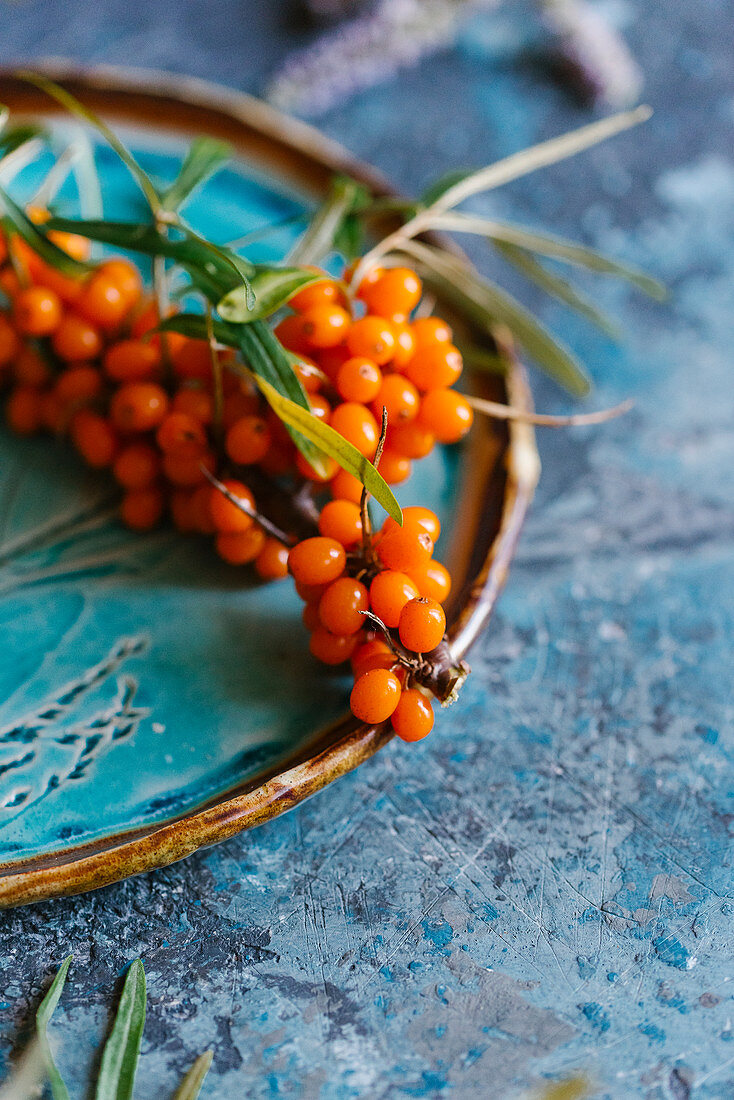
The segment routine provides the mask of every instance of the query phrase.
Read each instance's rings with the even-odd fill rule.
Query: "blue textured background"
[[[79,1095],[108,1022],[111,995],[128,960],[144,956],[150,993],[139,1096],[166,1095],[196,1053],[211,1043],[216,1051],[208,1097],[508,1096],[582,1068],[596,1083],[598,1097],[668,1100],[729,1097],[734,1091],[731,1009],[731,765],[734,491],[734,212],[732,3],[610,3],[644,68],[655,117],[645,128],[493,196],[478,207],[586,239],[646,266],[671,283],[673,302],[654,307],[612,283],[595,284],[595,298],[622,318],[626,341],[616,348],[545,303],[535,303],[588,361],[598,382],[595,405],[636,396],[635,413],[601,428],[541,434],[544,477],[499,614],[472,656],[475,674],[436,735],[418,747],[395,746],[290,815],[169,869],[91,895],[0,915],[0,1065],[9,1059],[56,964],[72,949],[77,962],[55,1026],[65,1040],[61,1060]],[[589,118],[518,56],[525,21],[509,5],[500,15],[476,14],[455,49],[324,117],[322,127],[411,191],[441,171],[504,154]],[[288,4],[112,3],[32,0],[0,6],[0,61],[52,55],[186,70],[255,91],[304,32],[288,29]],[[558,393],[539,379],[535,395],[543,409],[567,408]]]

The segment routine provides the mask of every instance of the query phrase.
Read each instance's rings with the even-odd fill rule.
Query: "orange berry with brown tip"
[[[133,302],[125,296],[113,278],[105,270],[99,269],[83,284],[82,290],[75,302],[75,307],[82,316],[106,332],[121,325]]]
[[[53,334],[52,343],[55,352],[62,359],[68,361],[81,361],[97,358],[102,351],[102,340],[98,329],[76,313],[68,313],[63,316]]]
[[[201,422],[195,419],[186,413],[173,411],[166,414],[156,430],[156,442],[162,451],[180,454],[200,454],[206,446],[207,440],[206,432]]]
[[[260,417],[250,415],[239,419],[230,427],[226,435],[225,446],[227,453],[234,463],[244,465],[258,463],[264,458],[271,445],[272,437],[266,420]]]
[[[398,629],[400,640],[406,649],[419,653],[431,652],[442,641],[446,628],[446,618],[442,606],[436,601],[423,596],[410,600],[403,608],[399,617]]]
[[[372,405],[372,410],[379,423],[381,419],[383,407],[387,410],[388,425],[394,426],[412,421],[417,416],[420,405],[420,397],[417,390],[409,379],[399,374],[389,374],[384,378],[379,392]]]
[[[453,333],[451,327],[441,318],[430,316],[415,319],[412,323],[411,327],[416,349],[443,343],[451,343],[453,339]]]
[[[255,561],[255,570],[263,580],[276,580],[285,578],[288,573],[289,548],[276,538],[268,537],[261,551]]]
[[[385,567],[411,575],[413,569],[424,566],[430,559],[433,552],[433,541],[427,533],[413,528],[398,528],[385,533],[380,539],[377,548],[378,557]]]
[[[411,578],[405,573],[392,570],[382,570],[373,578],[369,592],[371,609],[378,618],[389,628],[397,628],[403,607],[411,600],[420,595],[419,589]]]
[[[375,454],[379,437],[379,431],[378,424],[371,412],[364,406],[355,402],[346,402],[334,408],[330,422],[330,426],[356,447],[362,454],[371,459]]]
[[[373,361],[364,357],[351,357],[345,361],[339,370],[336,380],[336,386],[341,398],[345,401],[365,404],[373,400],[379,392],[382,384],[382,373]]]
[[[391,723],[398,737],[407,742],[415,742],[421,740],[431,732],[434,724],[434,714],[430,700],[418,689],[412,688],[402,692],[400,699],[391,716]]]
[[[419,390],[425,392],[436,389],[445,389],[453,386],[462,373],[463,365],[462,355],[454,345],[449,343],[440,343],[419,349],[407,365],[404,373]]]
[[[346,548],[350,548],[357,544],[362,538],[362,524],[360,506],[352,501],[336,499],[325,504],[320,514],[318,524],[320,534],[326,537],[334,538]]]
[[[387,720],[391,716],[398,704],[401,692],[401,685],[396,675],[387,669],[375,668],[361,674],[355,682],[350,697],[350,707],[354,715],[361,721],[371,725],[377,725]]]
[[[211,518],[217,531],[221,533],[242,533],[250,529],[253,523],[252,513],[255,509],[255,499],[250,489],[243,482],[233,479],[224,479],[223,484],[228,491],[244,505],[245,511],[221,492],[216,486],[211,486],[209,510]]]
[[[390,322],[384,318],[373,315],[368,315],[352,323],[346,335],[346,344],[352,356],[368,357],[379,367],[389,363],[393,356],[396,342],[394,330]]]
[[[213,474],[216,468],[216,457],[211,450],[203,448],[199,450],[193,449],[175,450],[163,453],[162,466],[163,472],[167,480],[172,484],[182,488],[194,488],[198,486],[202,486],[207,479],[204,469]]]
[[[412,358],[415,352],[415,342],[411,326],[407,323],[393,320],[392,324],[395,337],[395,345],[391,368],[404,374],[405,368]]]
[[[333,634],[344,635],[354,634],[366,624],[363,613],[369,610],[369,595],[366,586],[359,581],[349,577],[341,577],[330,584],[325,591],[319,603],[319,614],[322,625]]]
[[[336,580],[343,573],[346,563],[345,549],[336,539],[317,536],[302,541],[292,548],[289,555],[289,570],[298,584],[313,586],[327,584]]]
[[[358,634],[348,635],[333,635],[321,625],[312,632],[309,647],[311,654],[321,662],[331,666],[335,666],[349,660],[356,646],[358,638]]]
[[[303,312],[317,306],[343,305],[346,299],[342,287],[336,280],[326,278],[311,283],[297,292],[289,299],[288,304],[291,308],[299,312]]]
[[[161,360],[159,348],[154,343],[139,339],[125,339],[112,344],[105,353],[103,362],[105,373],[116,382],[141,381],[154,379],[159,373]]]
[[[127,489],[134,490],[145,488],[154,482],[160,474],[161,466],[160,455],[152,444],[142,441],[136,441],[123,447],[115,459],[113,465],[113,474],[118,483]]]
[[[266,539],[265,534],[261,528],[253,524],[246,532],[227,532],[218,534],[216,541],[216,551],[222,559],[233,565],[241,565],[254,562],[264,547]]]
[[[59,326],[62,316],[62,306],[59,297],[53,290],[40,286],[31,286],[19,291],[13,303],[13,318],[18,331],[24,335],[39,338],[51,335]]]
[[[130,491],[125,494],[120,506],[120,514],[123,522],[131,529],[140,532],[148,531],[156,527],[162,518],[165,507],[165,498],[160,488],[155,485]]]
[[[88,409],[81,409],[72,416],[70,427],[70,434],[72,442],[87,464],[94,468],[104,468],[112,465],[119,449],[119,438],[114,428],[105,417]]]
[[[420,301],[422,290],[422,282],[415,272],[406,267],[395,267],[386,270],[360,293],[370,312],[388,318],[398,315],[408,315]]]
[[[424,531],[429,534],[434,545],[438,540],[441,530],[440,521],[436,513],[426,507],[413,505],[402,509],[403,524],[401,529],[406,530],[414,529]],[[396,530],[400,530],[400,526],[393,518],[388,516],[382,526],[383,533]]]
[[[194,386],[186,386],[178,391],[173,398],[172,407],[174,411],[181,412],[193,417],[201,423],[207,426],[212,423],[214,408],[212,395],[205,390]]]
[[[342,342],[352,321],[348,312],[340,306],[333,304],[315,305],[300,314],[300,330],[304,339],[310,348],[327,348],[335,346]]]
[[[42,391],[37,388],[28,386],[16,386],[10,393],[5,406],[5,413],[7,422],[12,431],[19,435],[32,435],[39,431],[43,424],[42,415]]]
[[[462,395],[450,389],[437,389],[429,392],[423,398],[418,416],[419,423],[434,435],[439,442],[447,444],[459,442],[469,431],[473,422],[473,409]]]
[[[124,432],[143,432],[155,429],[162,423],[168,411],[169,399],[164,389],[156,383],[141,381],[123,383],[113,396],[110,403],[110,418],[115,427]]]

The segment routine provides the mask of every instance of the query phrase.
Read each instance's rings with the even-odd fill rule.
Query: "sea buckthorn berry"
[[[320,349],[318,357],[320,368],[333,383],[337,378],[339,369],[347,359],[351,357],[349,351],[343,342],[331,348]]]
[[[346,470],[340,469],[330,483],[330,489],[332,496],[335,500],[347,500],[357,504],[360,503],[363,490],[363,484]]]
[[[346,334],[351,322],[350,314],[338,305],[327,304],[315,306],[300,314],[301,322],[301,331],[310,348],[326,348],[340,344]]]
[[[86,281],[76,302],[76,308],[82,316],[105,331],[116,328],[122,323],[132,303],[122,292],[116,282],[103,270],[98,270]]]
[[[205,469],[210,473],[214,473],[216,466],[216,458],[212,451],[207,449],[193,450],[182,450],[164,452],[162,462],[163,472],[168,481],[181,488],[194,488],[203,484],[206,480]]]
[[[39,387],[43,387],[50,381],[51,371],[46,361],[36,349],[29,344],[21,347],[13,364],[13,377],[18,384]]]
[[[395,347],[391,365],[392,369],[402,373],[412,358],[415,352],[415,343],[411,326],[405,322],[397,322],[393,320],[392,324],[395,337]]]
[[[373,265],[363,276],[356,293],[356,297],[363,299],[364,294],[381,276],[386,269],[378,265]],[[345,283],[350,284],[359,261],[357,260],[345,268],[343,277]]]
[[[174,370],[179,377],[207,381],[212,377],[212,352],[208,342],[204,340],[186,338],[175,351],[172,357]]]
[[[321,468],[317,468],[309,462],[301,452],[298,452],[296,456],[296,467],[299,473],[307,479],[316,482],[328,482],[332,480],[336,473],[338,466],[337,461],[330,456],[323,454],[321,457]]]
[[[78,366],[70,366],[59,375],[55,387],[55,394],[60,403],[67,408],[75,408],[94,401],[100,396],[103,388],[103,381],[99,372],[95,367],[83,364]]]
[[[191,534],[198,530],[193,504],[194,492],[186,489],[176,489],[171,492],[169,499],[169,508],[173,524],[179,532]]]
[[[450,343],[453,339],[453,333],[451,327],[441,318],[431,316],[415,319],[412,323],[412,332],[415,343],[417,349],[442,343]]]
[[[5,317],[0,315],[0,368],[7,366],[17,356],[20,346],[20,342],[14,330]]]
[[[120,452],[113,463],[113,474],[118,483],[130,490],[136,490],[146,487],[154,482],[160,473],[161,465],[160,455],[152,444],[142,441],[127,444]]]
[[[120,506],[120,513],[122,521],[131,529],[141,532],[151,530],[160,522],[165,508],[165,501],[162,491],[156,485],[127,492],[124,496]]]
[[[67,361],[81,361],[96,358],[102,350],[102,342],[98,329],[79,315],[68,312],[61,320],[52,337],[53,348],[59,357]]]
[[[346,560],[344,547],[336,539],[317,536],[302,541],[291,549],[289,557],[289,570],[298,584],[311,585],[327,584],[337,579],[344,571]]]
[[[62,318],[62,307],[58,295],[52,290],[39,286],[32,286],[19,291],[13,303],[13,317],[18,331],[24,335],[34,337],[48,336],[56,330]]]
[[[356,502],[336,499],[331,501],[324,505],[319,517],[318,524],[320,534],[326,537],[334,538],[346,548],[351,548],[361,540],[363,531],[362,526],[360,507]]]
[[[0,271],[0,289],[3,293],[11,302],[21,289],[21,284],[18,275],[12,266],[7,266]]]
[[[41,397],[41,421],[42,425],[46,430],[55,434],[61,432],[66,425],[65,423],[67,418],[64,411],[53,390],[47,390],[42,392]]]
[[[473,410],[463,396],[450,389],[431,390],[422,400],[418,418],[421,425],[433,433],[439,442],[447,444],[458,442],[467,434],[473,424]]]
[[[300,598],[305,602],[318,604],[328,584],[319,584],[313,585],[305,584],[295,579],[295,589]]]
[[[388,444],[391,449],[411,459],[419,459],[427,456],[432,450],[435,444],[435,436],[419,424],[416,419],[407,423],[394,425],[388,432]]]
[[[444,635],[446,627],[446,618],[442,607],[438,602],[427,597],[418,597],[406,603],[400,614],[398,629],[401,642],[409,650],[420,653],[430,652],[438,646]]]
[[[407,574],[392,570],[383,570],[376,575],[371,583],[369,593],[371,609],[374,613],[387,627],[397,628],[403,607],[411,600],[420,595],[419,589],[413,581]]]
[[[420,690],[412,688],[402,692],[399,702],[391,716],[391,723],[398,737],[407,742],[415,742],[421,740],[431,732],[434,724],[434,712],[430,701]]]
[[[274,334],[282,345],[288,350],[298,355],[307,353],[311,348],[304,331],[303,319],[301,314],[292,314],[283,318],[274,329]]]
[[[368,315],[352,323],[346,336],[346,344],[352,356],[356,356],[369,358],[379,366],[385,365],[392,359],[396,342],[393,328],[389,321],[381,317]]]
[[[373,726],[389,719],[398,704],[401,692],[400,682],[395,674],[387,669],[377,668],[365,672],[356,680],[350,696],[350,707],[353,714],[360,720]]]
[[[411,574],[413,579],[418,587],[421,596],[425,596],[443,604],[451,591],[451,577],[447,569],[439,561],[431,560],[426,565],[413,569]]]
[[[320,388],[327,380],[326,376],[312,359],[306,356],[299,356],[298,361],[293,364],[293,369],[301,384],[305,392],[310,395],[317,392]]]
[[[211,486],[207,483],[202,483],[191,492],[191,511],[195,529],[202,534],[209,535],[213,534],[216,530],[211,512],[212,495]]]
[[[326,423],[330,422],[329,421],[332,409],[330,404],[321,394],[315,393],[308,393],[307,396],[310,409],[314,416]]]
[[[240,390],[225,397],[223,415],[223,426],[226,432],[244,417],[258,415],[260,408],[259,398],[254,393],[245,393]],[[278,437],[273,429],[273,422],[272,417],[269,423],[270,436],[274,439]],[[285,439],[290,438],[284,430]]]
[[[104,262],[100,265],[98,271],[117,287],[123,297],[130,306],[134,305],[139,299],[142,293],[142,279],[139,271],[133,263],[123,258],[116,258]]]
[[[325,591],[319,604],[319,613],[322,625],[335,634],[345,635],[354,634],[366,624],[362,612],[368,611],[370,604],[368,590],[360,581],[347,577],[341,577],[332,583]]]
[[[288,547],[277,539],[268,537],[255,562],[255,570],[263,580],[276,580],[285,578],[288,573],[288,564],[289,552]]]
[[[344,401],[351,402],[357,402],[365,404],[373,400],[379,392],[382,384],[382,373],[375,363],[365,357],[352,357],[344,362],[339,371],[336,381],[337,390]]]
[[[210,500],[209,511],[216,530],[220,533],[242,533],[248,531],[253,524],[252,516],[243,511],[217,488],[213,485],[210,490]],[[239,480],[227,479],[222,482],[226,489],[252,512],[255,508],[255,499],[249,488]]]
[[[179,390],[175,395],[172,402],[173,411],[181,412],[193,417],[206,426],[212,424],[214,407],[212,395],[202,389],[188,386]]]
[[[317,306],[334,305],[343,305],[345,301],[344,291],[339,283],[332,279],[322,279],[308,285],[299,291],[289,299],[288,303],[291,308],[299,312],[303,312]]]
[[[358,635],[333,635],[321,625],[311,633],[309,648],[312,655],[323,663],[334,666],[343,663],[349,659],[357,644]]]
[[[423,567],[430,559],[433,551],[433,541],[425,531],[419,531],[415,529],[398,528],[385,533],[380,539],[377,547],[378,557],[387,568],[410,574],[413,568]]]
[[[363,643],[354,651],[351,661],[355,679],[364,673],[374,668],[392,669],[396,662],[396,657],[392,650],[380,639],[376,638]]]
[[[285,445],[273,444],[259,464],[263,471],[275,477],[292,472],[296,452],[294,445],[290,444]]]
[[[155,429],[162,423],[168,411],[168,396],[161,386],[155,383],[141,381],[122,384],[113,396],[110,403],[110,416],[113,424],[123,432],[141,432]]]
[[[361,404],[353,402],[346,402],[333,409],[330,426],[356,447],[362,454],[371,459],[375,456],[379,436],[378,424],[371,412]]]
[[[264,548],[266,537],[262,529],[253,524],[246,532],[219,533],[216,539],[216,551],[222,559],[233,565],[243,565],[254,561]]]
[[[126,339],[118,342],[109,347],[105,354],[103,362],[105,373],[115,381],[120,382],[150,380],[156,377],[160,367],[160,350],[151,342],[147,342],[141,339]]]
[[[405,267],[396,267],[387,270],[368,286],[364,290],[361,295],[371,313],[390,318],[395,315],[407,315],[414,309],[420,299],[422,291],[422,282],[415,272]]]
[[[10,393],[5,408],[6,419],[11,430],[20,435],[31,435],[39,431],[42,425],[42,402],[41,391],[37,388],[26,386],[17,386]]]
[[[256,416],[248,416],[237,420],[227,432],[225,443],[225,450],[234,463],[245,465],[256,463],[262,460],[270,447],[272,439],[268,424],[263,418]]]
[[[302,622],[306,629],[310,632],[314,631],[322,626],[318,604],[306,603],[303,608],[302,615]]]
[[[427,391],[452,387],[458,379],[463,369],[463,361],[460,351],[452,344],[443,343],[430,346],[418,350],[406,368],[406,375],[420,391]]]
[[[403,530],[416,529],[427,532],[434,544],[438,541],[441,529],[439,517],[431,510],[423,506],[409,506],[402,509],[403,523]],[[388,516],[382,526],[383,533],[394,530],[400,530],[399,526],[395,520]]]
[[[200,422],[187,414],[175,411],[166,414],[159,426],[156,433],[156,442],[162,451],[169,452],[199,454],[204,448],[207,442],[206,431]]]
[[[417,416],[420,405],[420,399],[417,389],[407,378],[399,374],[389,374],[384,379],[379,392],[372,405],[372,409],[376,417],[381,420],[383,407],[387,409],[388,424],[393,426],[412,421]]]
[[[89,409],[80,409],[72,418],[70,425],[70,434],[72,442],[87,464],[95,468],[104,468],[112,465],[119,448],[118,437],[112,425],[102,416]]]
[[[386,446],[381,456],[379,466],[379,472],[388,485],[392,485],[401,483],[408,479],[411,473],[412,464],[409,458]]]

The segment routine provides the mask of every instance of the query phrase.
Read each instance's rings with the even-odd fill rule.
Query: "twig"
[[[251,518],[264,530],[290,548],[296,544],[296,540],[278,527],[255,509],[251,508],[247,502],[234,494],[201,463],[200,469],[208,481],[213,486],[243,513]]]
[[[369,490],[363,485],[360,502],[360,512],[362,527],[362,543],[365,560],[370,564],[374,564],[374,557],[371,539],[372,535],[371,522],[368,507]],[[387,430],[387,410],[383,405],[381,429],[373,463],[377,469],[384,447]]]
[[[625,414],[634,406],[634,400],[628,399],[613,407],[589,413],[566,415],[539,414],[527,412],[518,408],[465,394],[465,400],[476,410],[496,419],[518,421],[539,426],[558,427],[591,425],[605,422]]]

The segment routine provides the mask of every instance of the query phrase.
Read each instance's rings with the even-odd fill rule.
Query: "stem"
[[[243,513],[251,518],[264,530],[290,548],[296,544],[296,540],[285,532],[256,510],[251,508],[247,502],[234,494],[202,464],[200,468],[207,480],[223,495]]]
[[[362,543],[365,560],[370,564],[374,564],[374,554],[372,544],[372,532],[368,504],[369,493],[365,485],[363,487],[360,502],[360,511],[362,527]],[[387,410],[383,406],[381,430],[373,463],[377,469],[384,447],[387,429]]]
[[[214,389],[214,434],[217,443],[221,446],[223,435],[224,396],[222,367],[220,362],[214,334],[211,303],[207,301],[206,306],[206,326],[212,366]]]
[[[515,407],[464,394],[465,400],[476,410],[495,419],[517,421],[540,426],[557,427],[590,425],[602,423],[625,414],[634,406],[634,400],[628,399],[613,407],[589,413],[568,415],[558,415],[530,413]]]

